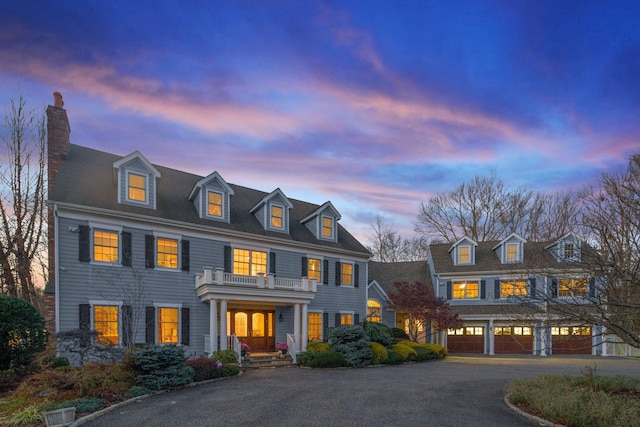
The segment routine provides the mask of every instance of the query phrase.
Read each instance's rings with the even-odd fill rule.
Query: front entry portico
[[[265,311],[232,309],[228,311],[228,335],[235,334],[239,341],[248,345],[252,352],[271,352],[275,351],[275,326],[274,321],[275,315],[275,311]]]

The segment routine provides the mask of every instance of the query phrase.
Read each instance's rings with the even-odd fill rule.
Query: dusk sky
[[[0,3],[0,104],[22,91],[34,109],[53,103],[53,90],[62,92],[72,131],[72,143],[123,155],[140,150],[151,162],[205,176],[217,170],[227,182],[271,192],[278,187],[289,197],[321,204],[330,199],[342,215],[341,223],[364,242],[378,213],[406,237],[411,237],[420,203],[438,192],[451,190],[476,175],[494,172],[510,186],[548,192],[595,184],[601,173],[621,170],[632,153],[640,151],[640,1],[287,1],[19,1]]]

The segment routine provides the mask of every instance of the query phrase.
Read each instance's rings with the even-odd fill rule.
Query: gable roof
[[[289,208],[289,209],[293,208],[293,205],[279,187],[277,189],[263,197],[255,206],[250,209],[250,213],[254,213],[270,200],[279,195],[286,205],[285,207]]]
[[[370,261],[369,266],[368,274],[370,282],[375,280],[387,294],[398,291],[393,284],[396,282],[410,282],[419,281],[427,284],[433,287],[430,269],[426,261],[414,261],[404,262],[386,263]]]
[[[195,225],[204,229],[246,233],[259,236],[264,236],[282,241],[296,242],[352,252],[362,256],[370,256],[368,250],[342,226],[338,224],[338,242],[315,239],[313,235],[302,223],[302,219],[317,211],[320,207],[315,204],[293,199],[289,199],[293,206],[290,215],[290,234],[265,230],[250,210],[257,202],[265,197],[269,193],[232,184],[228,184],[234,195],[230,204],[230,222],[228,223],[200,218],[189,196],[194,186],[204,177],[193,174],[157,165],[153,166],[162,177],[157,183],[157,208],[153,210],[131,205],[119,204],[117,182],[114,178],[113,167],[122,157],[71,143],[67,158],[61,162],[48,202],[97,210],[115,215],[128,215],[189,225]]]
[[[478,243],[466,236],[464,236],[450,246],[449,251],[450,252],[451,251],[457,246],[466,240],[474,246],[477,247]]]
[[[133,160],[136,159],[140,160],[144,165],[147,170],[153,174],[156,178],[160,178],[161,174],[140,152],[136,150],[136,151],[114,162],[113,165],[114,168],[119,168],[122,166],[127,164]]]
[[[519,241],[521,243],[525,243],[528,241],[527,240],[515,233],[512,233],[504,239],[498,242],[492,249],[493,251],[510,240],[515,237],[515,239]]]
[[[319,215],[323,212],[328,209],[330,209],[335,216],[336,220],[340,220],[341,216],[337,210],[329,200],[305,217],[300,222],[304,223],[315,217]]]
[[[233,189],[232,189],[220,175],[216,170],[214,172],[195,183],[193,188],[189,196],[189,200],[193,200],[202,187],[207,184],[213,181],[217,181],[229,195],[234,195]]]

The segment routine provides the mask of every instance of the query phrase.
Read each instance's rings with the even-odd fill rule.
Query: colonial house
[[[151,163],[140,150],[122,154],[109,153],[69,143],[70,126],[60,93],[55,93],[54,106],[48,106],[49,220],[49,281],[46,291],[46,312],[50,331],[60,332],[83,328],[98,331],[98,341],[120,347],[135,343],[173,343],[183,345],[188,355],[197,356],[246,342],[254,352],[275,351],[277,343],[286,342],[293,354],[306,349],[308,341],[324,339],[328,327],[357,323],[367,315],[368,250],[340,224],[340,212],[330,201],[320,205],[290,198],[281,188],[260,191],[227,182],[219,169],[202,176]]]
[[[589,307],[588,298],[596,295],[598,282],[581,268],[581,260],[590,247],[572,232],[554,241],[546,242],[530,242],[514,233],[499,241],[476,242],[466,236],[452,244],[431,244],[428,260],[436,295],[446,300],[464,322],[463,327],[440,333],[439,341],[447,346],[450,352],[495,354],[514,353],[542,355],[559,354],[583,354],[606,355],[606,350],[602,343],[602,327],[567,322],[550,308],[554,301],[569,301]]]

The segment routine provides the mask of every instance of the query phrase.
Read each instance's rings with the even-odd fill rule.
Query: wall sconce
[[[283,322],[283,315],[282,311],[279,315],[279,321],[282,322]]]

